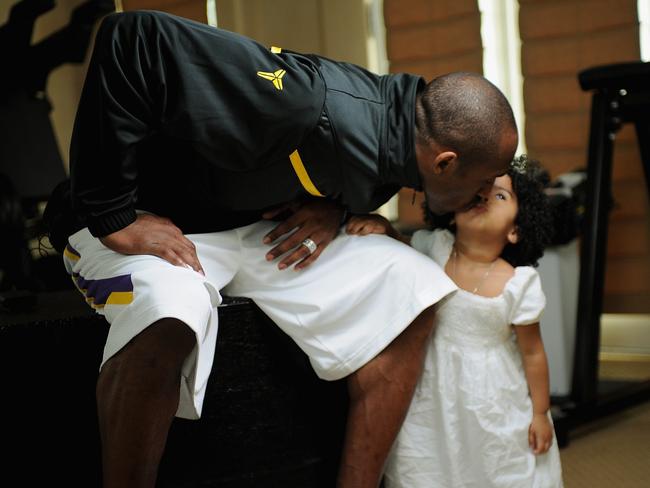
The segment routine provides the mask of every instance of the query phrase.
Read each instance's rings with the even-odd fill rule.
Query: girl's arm
[[[385,217],[377,214],[366,214],[364,215],[355,215],[350,218],[346,227],[346,233],[356,235],[383,234],[410,245],[410,236],[404,235],[397,231]]]
[[[529,443],[535,454],[542,454],[550,448],[553,437],[553,427],[548,417],[548,411],[550,407],[549,376],[547,360],[540,331],[539,322],[531,325],[514,327],[519,347],[521,352],[526,376],[533,407],[533,418],[529,430]]]

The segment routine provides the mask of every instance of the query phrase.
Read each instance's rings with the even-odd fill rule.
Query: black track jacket
[[[415,93],[424,82],[420,77],[404,74],[378,76],[352,64],[335,62],[322,57],[267,48],[243,36],[161,12],[137,11],[108,15],[100,25],[76,117],[71,147],[71,190],[73,207],[95,237],[115,232],[134,221],[136,208],[168,217],[185,233],[208,232],[241,226],[257,220],[264,209],[303,196],[326,197],[340,202],[352,212],[370,212],[385,202],[402,186],[420,189],[414,146]]]

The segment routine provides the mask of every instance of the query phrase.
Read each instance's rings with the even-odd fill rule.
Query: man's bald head
[[[417,143],[425,145],[434,142],[457,153],[459,160],[464,164],[472,164],[482,161],[509,158],[513,156],[501,154],[503,133],[518,133],[511,106],[501,91],[484,77],[476,73],[456,72],[438,77],[429,82],[418,95],[416,113]]]

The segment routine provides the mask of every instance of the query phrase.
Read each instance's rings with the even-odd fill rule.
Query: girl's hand
[[[381,215],[373,214],[369,214],[365,215],[356,215],[351,217],[346,227],[346,233],[353,235],[384,234],[391,236],[393,229],[389,221]]]
[[[529,427],[529,431],[528,436],[529,444],[535,455],[546,453],[552,445],[553,439],[553,427],[547,415],[545,414],[534,414],[532,421]]]

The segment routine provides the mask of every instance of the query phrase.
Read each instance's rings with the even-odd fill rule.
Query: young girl
[[[544,174],[537,163],[522,156],[513,162],[507,174],[497,178],[487,200],[466,211],[458,212],[447,220],[446,229],[440,228],[440,217],[427,216],[436,229],[416,231],[411,239],[399,234],[386,219],[377,215],[353,217],[346,228],[349,234],[383,233],[406,242],[435,260],[460,288],[440,304],[436,314],[436,323],[422,376],[406,418],[387,463],[384,482],[387,488],[488,488],[562,488],[559,451],[553,440],[553,427],[549,410],[549,385],[547,361],[540,333],[539,322],[545,301],[536,267],[550,232],[550,218],[540,179]]]

